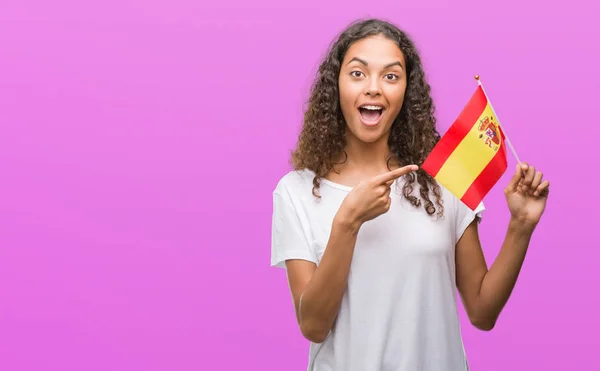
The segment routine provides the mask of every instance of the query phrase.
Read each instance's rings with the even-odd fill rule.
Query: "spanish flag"
[[[507,169],[507,158],[505,142],[505,136],[500,127],[498,120],[481,84],[480,84],[458,117],[436,145],[423,164],[422,169],[428,173],[472,210],[476,208],[486,195],[497,182]]]

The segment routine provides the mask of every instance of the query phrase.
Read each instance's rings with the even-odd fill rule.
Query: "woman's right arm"
[[[312,342],[319,343],[324,341],[332,326],[339,311],[346,286],[359,227],[356,223],[342,213],[338,213],[334,219],[329,240],[318,268],[314,263],[303,260],[288,260],[286,264],[288,279],[295,307],[297,320],[303,336]]]
[[[390,187],[394,180],[412,171],[418,170],[416,165],[409,165],[380,175],[360,183],[347,195],[333,221],[330,236],[324,253],[318,268],[314,263],[302,260],[287,260],[286,265],[289,283],[294,301],[297,319],[303,336],[315,343],[323,342],[327,336],[337,316],[345,290],[358,233],[362,224],[387,212],[391,206]]]

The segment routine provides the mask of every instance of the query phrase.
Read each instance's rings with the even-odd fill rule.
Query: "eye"
[[[387,79],[393,80],[397,80],[399,78],[398,75],[390,73],[388,74],[386,74],[385,77]]]
[[[352,71],[350,74],[351,76],[356,77],[361,77],[362,73],[361,71]]]

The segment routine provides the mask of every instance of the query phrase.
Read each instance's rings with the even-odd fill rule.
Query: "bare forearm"
[[[526,254],[535,226],[523,224],[516,220],[511,219],[509,225],[505,239],[499,254],[489,270],[485,275],[482,282],[478,303],[478,317],[483,327],[492,327],[509,298],[513,290],[524,261]]]
[[[333,223],[331,234],[325,252],[319,265],[301,297],[299,308],[299,316],[300,326],[304,335],[314,342],[319,342],[323,340],[331,328],[339,310],[346,286],[359,227],[342,216],[337,215]]]

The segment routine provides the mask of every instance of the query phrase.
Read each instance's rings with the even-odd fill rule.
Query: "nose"
[[[369,79],[368,85],[366,87],[365,95],[373,97],[381,95],[381,88],[380,88],[378,79]]]

